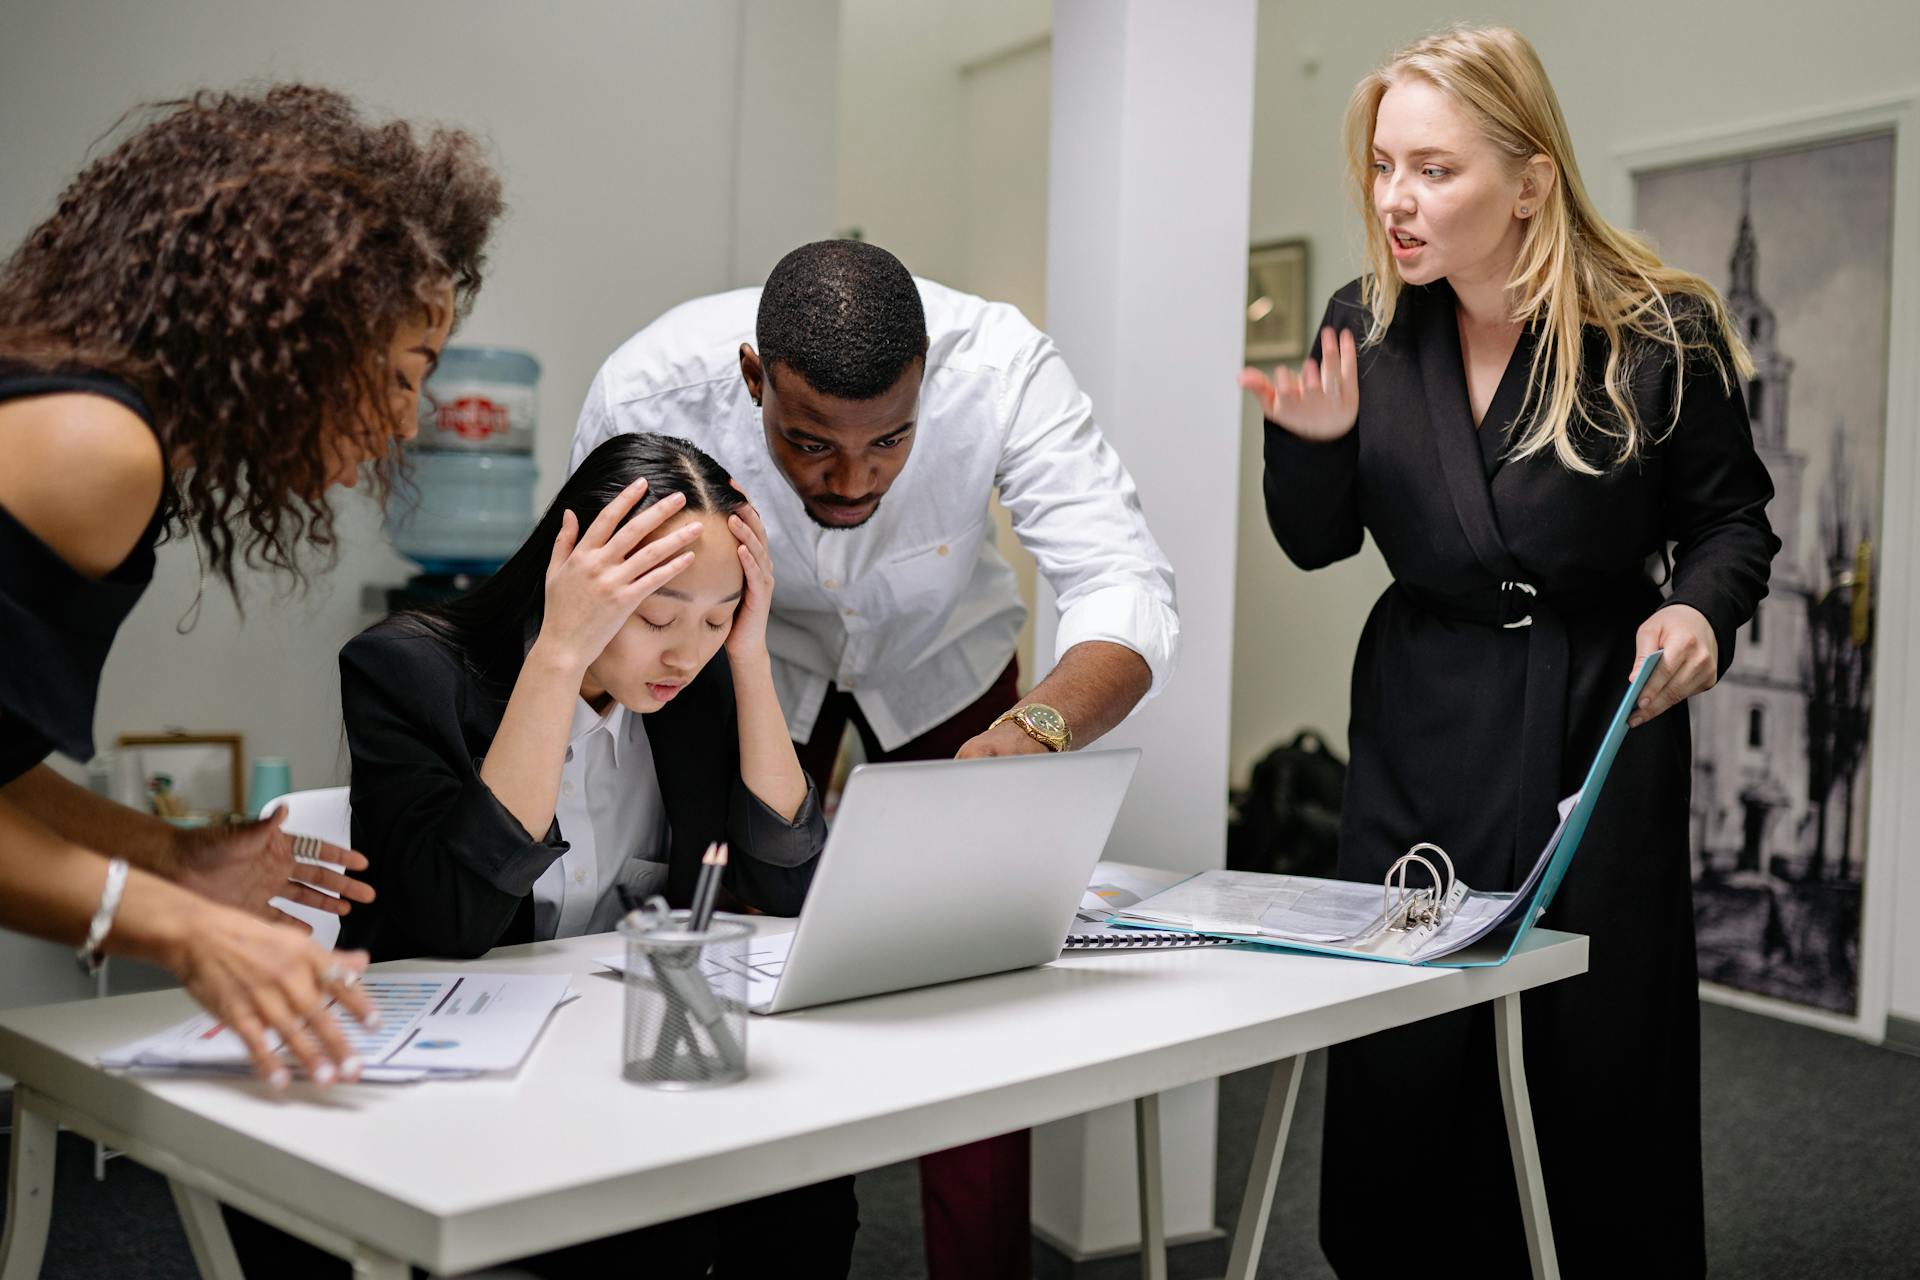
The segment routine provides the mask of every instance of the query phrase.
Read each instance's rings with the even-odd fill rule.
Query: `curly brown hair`
[[[283,570],[304,583],[303,545],[336,554],[334,516],[326,496],[328,461],[342,441],[380,458],[394,430],[388,348],[401,324],[432,312],[451,280],[457,315],[464,314],[481,282],[485,243],[503,207],[499,180],[474,137],[464,131],[365,121],[348,97],[317,86],[285,84],[247,92],[206,92],[137,109],[146,122],[83,170],[63,194],[55,213],[31,232],[0,271],[0,354],[37,368],[84,367],[112,373],[139,389],[153,412],[170,470],[169,528],[199,540],[214,571],[235,590],[235,562]],[[384,501],[394,479],[391,459],[374,468],[374,492]]]

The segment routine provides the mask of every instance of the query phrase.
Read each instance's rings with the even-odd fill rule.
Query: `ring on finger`
[[[321,856],[323,845],[318,838],[308,835],[294,835],[292,841],[294,862],[311,865],[321,864],[323,860]]]
[[[324,986],[341,986],[350,987],[358,984],[359,973],[339,963],[331,963],[325,968],[320,976],[320,983]]]

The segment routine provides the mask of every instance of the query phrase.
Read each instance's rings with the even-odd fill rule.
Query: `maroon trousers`
[[[1025,1280],[1031,1273],[1029,1132],[1024,1130],[920,1157],[920,1177],[929,1280]],[[930,731],[890,752],[883,751],[851,694],[830,686],[810,740],[797,748],[800,761],[824,797],[846,725],[851,720],[860,736],[869,762],[951,759],[968,740],[986,730],[995,717],[1018,700],[1017,660],[1011,663],[982,697]]]

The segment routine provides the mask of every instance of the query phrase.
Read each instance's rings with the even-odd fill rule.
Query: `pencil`
[[[728,846],[724,843],[711,847],[707,856],[703,861],[702,886],[705,892],[696,896],[693,927],[696,932],[703,932],[710,926],[717,902],[718,889],[728,860]]]
[[[719,874],[716,860],[718,843],[710,843],[703,854],[699,876],[691,898],[688,925],[689,930],[697,932],[704,928],[704,916],[708,909],[706,904],[715,887]]]

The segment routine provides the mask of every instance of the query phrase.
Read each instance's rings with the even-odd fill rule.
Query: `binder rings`
[[[1513,892],[1477,891],[1454,876],[1451,861],[1439,846],[1419,843],[1394,863],[1381,886],[1320,878],[1223,871],[1206,871],[1108,916],[1112,925],[1143,930],[1169,930],[1316,953],[1410,964],[1473,968],[1504,963],[1550,904],[1585,833],[1612,762],[1627,731],[1627,720],[1661,657],[1657,651],[1644,660],[1614,714],[1579,791],[1561,803],[1561,820],[1523,884]]]

